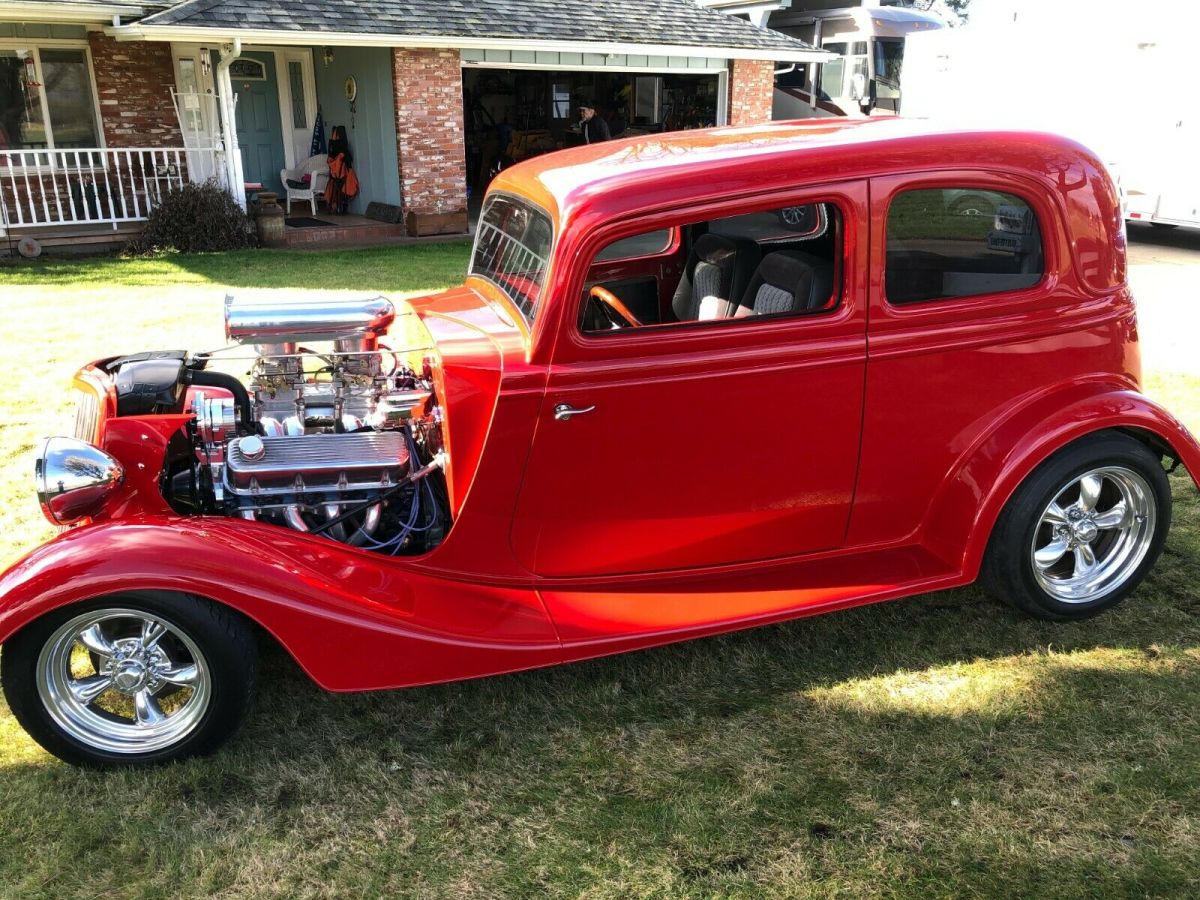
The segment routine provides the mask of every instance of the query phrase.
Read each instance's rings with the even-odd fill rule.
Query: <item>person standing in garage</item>
[[[608,140],[612,137],[607,122],[602,118],[597,116],[595,107],[584,104],[580,105],[581,122],[580,127],[585,145]]]

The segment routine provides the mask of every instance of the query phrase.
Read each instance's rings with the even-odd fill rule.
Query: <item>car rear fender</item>
[[[493,674],[557,661],[561,652],[557,636],[534,590],[476,585],[432,577],[397,561],[262,523],[214,518],[166,518],[101,523],[70,531],[32,552],[0,576],[0,644],[50,610],[92,599],[127,592],[153,590],[201,596],[235,609],[262,627],[280,643],[319,686],[340,691],[410,686]]]
[[[1200,488],[1200,445],[1179,420],[1142,394],[1107,384],[1076,385],[1044,395],[998,422],[995,428],[961,457],[960,462],[932,502],[920,532],[922,545],[969,576],[976,577],[992,530],[1007,501],[1032,471],[1054,453],[1088,434],[1104,430],[1119,430],[1132,434],[1164,454],[1180,460]]]

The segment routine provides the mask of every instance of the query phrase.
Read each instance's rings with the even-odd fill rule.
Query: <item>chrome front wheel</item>
[[[138,610],[117,608],[87,612],[61,625],[45,643],[37,663],[37,692],[50,717],[71,737],[91,747],[116,754],[139,754],[165,749],[183,740],[199,725],[211,699],[211,677],[207,659],[186,631],[165,617]]]
[[[1092,602],[1121,587],[1136,572],[1149,551],[1155,534],[1156,506],[1153,493],[1145,478],[1132,469],[1120,466],[1107,466],[1091,470],[1063,485],[1042,512],[1031,546],[1032,571],[1037,582],[1049,595],[1062,602],[1075,604]]]
[[[189,595],[147,591],[121,595],[56,610],[29,624],[5,644],[0,664],[0,681],[13,714],[30,735],[48,751],[66,761],[83,765],[108,766],[160,762],[211,753],[233,734],[249,706],[256,679],[256,657],[253,634],[247,621],[234,611],[207,600]]]

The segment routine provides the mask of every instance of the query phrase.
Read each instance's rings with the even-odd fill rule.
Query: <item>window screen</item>
[[[1044,271],[1043,245],[1036,215],[1026,202],[1011,194],[970,188],[941,188],[907,191],[895,196],[888,212],[886,250],[886,294],[891,303],[909,303],[1021,290],[1039,283]]]

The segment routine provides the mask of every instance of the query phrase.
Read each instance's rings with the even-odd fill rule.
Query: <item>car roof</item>
[[[945,127],[920,119],[884,117],[864,119],[814,119],[647,135],[577,147],[539,156],[503,171],[491,187],[527,196],[547,209],[558,223],[601,196],[610,214],[632,213],[675,195],[694,196],[697,188],[711,195],[746,184],[765,190],[797,183],[798,176],[818,181],[945,168],[987,168],[1047,174],[1063,171],[1065,153],[1072,164],[1092,168],[1100,164],[1091,153],[1068,138],[1047,133]]]

